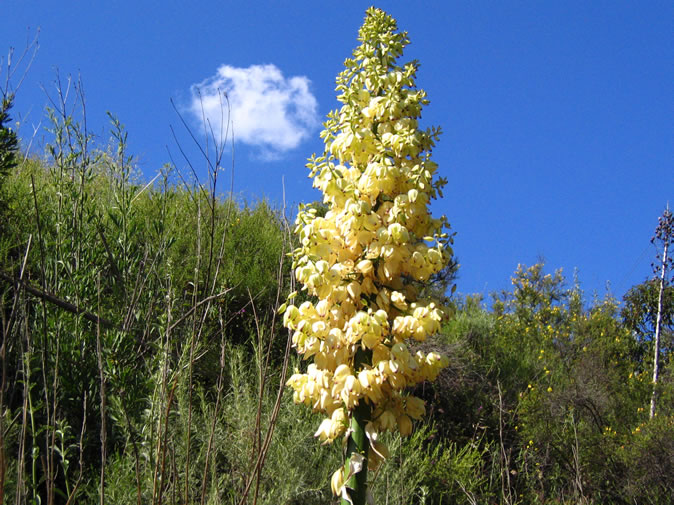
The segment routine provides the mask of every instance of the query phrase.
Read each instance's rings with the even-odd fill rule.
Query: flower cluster
[[[422,107],[428,102],[423,91],[415,89],[416,61],[399,67],[396,62],[408,40],[406,34],[397,32],[395,21],[380,10],[370,9],[358,36],[361,43],[336,81],[342,108],[329,114],[323,133],[325,153],[311,158],[308,166],[315,186],[323,192],[324,213],[310,206],[301,207],[295,223],[301,246],[294,252],[295,276],[307,292],[319,300],[286,307],[283,322],[292,333],[293,346],[304,359],[314,358],[305,373],[296,373],[287,381],[294,391],[294,400],[327,415],[315,435],[327,443],[345,434],[354,408],[362,401],[371,405],[371,418],[367,428],[373,433],[396,429],[405,436],[412,431],[412,419],[420,419],[425,413],[424,401],[403,393],[406,388],[426,380],[434,380],[448,359],[434,352],[414,351],[414,342],[421,342],[439,330],[446,311],[437,301],[420,296],[422,285],[448,265],[452,255],[445,217],[434,219],[429,212],[429,202],[440,195],[445,181],[436,176],[437,166],[430,158],[430,151],[439,133],[438,129],[419,130],[418,123]],[[386,452],[380,445],[374,445],[370,464]]]

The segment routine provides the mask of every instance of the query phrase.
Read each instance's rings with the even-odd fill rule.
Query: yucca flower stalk
[[[344,437],[347,462],[332,475],[332,491],[347,503],[365,503],[367,469],[375,470],[387,455],[386,447],[377,439],[380,432],[398,430],[404,437],[412,432],[412,419],[419,419],[426,413],[423,400],[405,393],[406,389],[425,380],[433,381],[448,360],[435,352],[413,351],[416,343],[439,331],[446,312],[437,300],[420,297],[422,286],[449,264],[452,254],[446,218],[433,219],[429,211],[429,201],[440,196],[445,180],[436,176],[437,166],[429,156],[440,131],[436,128],[421,130],[418,124],[422,107],[428,103],[425,92],[414,87],[418,63],[414,61],[401,65],[396,62],[409,42],[406,32],[398,32],[395,20],[380,9],[370,8],[359,32],[359,45],[337,78],[338,100],[343,104],[341,109],[330,113],[321,136],[325,143],[324,154],[310,158],[308,165],[314,186],[321,190],[327,211],[323,217],[311,206],[301,207],[295,225],[302,245],[293,253],[295,277],[316,300],[294,305],[292,295],[285,310],[284,323],[293,333],[292,344],[305,360],[313,360],[304,373],[297,371],[286,383],[294,389],[294,400],[326,415],[315,435],[326,444]]]

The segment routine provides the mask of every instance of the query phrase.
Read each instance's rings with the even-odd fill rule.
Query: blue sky
[[[616,297],[648,276],[655,251],[649,242],[664,206],[674,199],[674,2],[566,1],[378,2],[412,38],[403,58],[421,61],[417,84],[426,90],[432,103],[424,110],[423,124],[441,126],[444,133],[433,155],[448,183],[443,200],[434,204],[434,213],[445,213],[457,234],[455,248],[460,261],[459,293],[485,293],[510,287],[510,277],[518,263],[531,264],[544,257],[550,269],[562,268],[571,279],[575,268],[585,292],[603,294],[608,281]],[[86,97],[88,128],[106,142],[107,110],[124,122],[138,166],[149,181],[171,155],[180,169],[186,170],[171,132],[171,125],[198,171],[204,166],[171,104],[172,99],[190,125],[198,130],[197,117],[192,113],[196,86],[200,86],[206,113],[220,109],[208,90],[227,88],[232,102],[235,135],[234,190],[240,198],[253,201],[263,197],[280,204],[284,179],[287,205],[318,199],[305,170],[306,158],[323,147],[318,134],[326,113],[337,106],[333,81],[353,48],[368,2],[194,2],[1,0],[0,49],[4,55],[11,45],[18,53],[39,29],[39,51],[20,89],[13,112],[23,139],[30,138],[34,128],[44,127],[45,90],[53,96],[55,75],[81,77]],[[232,154],[227,152],[224,177],[228,179]],[[48,137],[38,132],[33,144],[39,147]],[[220,112],[212,112],[211,120],[215,125]]]

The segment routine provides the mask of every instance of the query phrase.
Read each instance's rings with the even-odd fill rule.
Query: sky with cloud
[[[649,275],[655,252],[649,241],[666,202],[674,205],[674,3],[670,1],[465,2],[451,1],[403,2],[388,0],[375,3],[393,15],[412,40],[402,60],[419,59],[417,81],[432,102],[423,111],[422,126],[439,125],[444,132],[432,156],[449,182],[443,199],[433,203],[434,212],[446,214],[456,233],[455,251],[460,261],[459,293],[484,292],[510,288],[510,276],[519,263],[531,264],[544,257],[550,269],[563,268],[571,280],[575,267],[585,291],[603,293],[608,282],[617,297]],[[126,126],[137,167],[149,181],[166,162],[205,179],[208,164],[201,152],[214,146],[207,133],[227,132],[227,116],[236,141],[220,151],[225,193],[232,178],[235,197],[251,203],[263,197],[292,211],[298,203],[320,198],[304,168],[308,157],[323,150],[319,132],[328,112],[336,107],[335,79],[355,45],[365,11],[373,2],[176,1],[56,2],[49,0],[2,0],[0,23],[0,56],[11,46],[19,51],[39,32],[39,50],[17,96],[13,113],[24,141],[38,151],[49,141],[44,110],[56,96],[56,71],[65,84],[70,76],[84,84],[88,129],[103,144],[109,137],[109,110]]]
[[[194,119],[208,125],[221,136],[227,134],[227,120],[234,131],[235,141],[259,148],[266,157],[276,158],[286,151],[297,148],[301,142],[309,137],[320,123],[317,100],[311,91],[311,81],[305,76],[284,76],[281,70],[272,63],[241,68],[225,65],[219,67],[215,75],[191,87],[191,98],[189,110]]]

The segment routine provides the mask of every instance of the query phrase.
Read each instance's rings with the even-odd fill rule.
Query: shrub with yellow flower
[[[433,381],[448,360],[434,351],[427,354],[415,349],[415,344],[438,332],[447,313],[437,300],[421,297],[423,285],[451,261],[451,237],[445,217],[432,218],[428,204],[440,195],[445,180],[436,176],[437,166],[429,156],[440,131],[436,128],[420,129],[418,123],[423,105],[428,103],[425,92],[414,87],[418,62],[396,63],[409,41],[406,33],[397,31],[395,20],[382,11],[371,7],[359,32],[360,43],[337,78],[338,100],[343,104],[341,109],[330,113],[321,136],[325,143],[324,155],[309,159],[310,177],[322,192],[327,211],[322,217],[312,206],[301,207],[295,222],[301,245],[295,252],[293,267],[297,279],[317,302],[307,301],[297,306],[290,300],[284,315],[284,324],[292,333],[293,346],[306,360],[313,359],[304,373],[296,373],[286,382],[294,391],[294,400],[326,415],[315,435],[325,444],[346,436],[348,463],[333,474],[332,491],[351,504],[364,503],[367,469],[377,468],[388,452],[378,439],[379,432],[398,430],[403,436],[412,433],[412,419],[420,419],[425,413],[424,401],[405,393],[406,389],[425,380]]]

